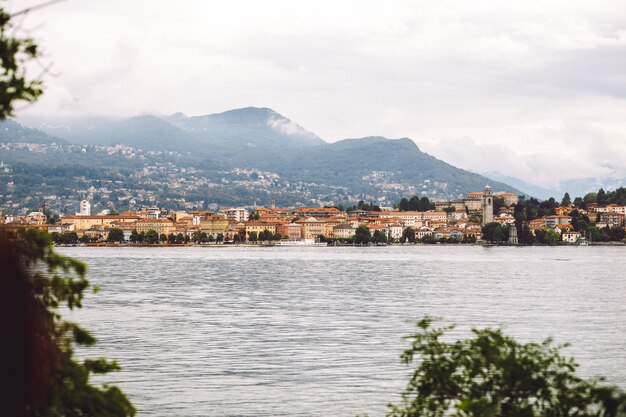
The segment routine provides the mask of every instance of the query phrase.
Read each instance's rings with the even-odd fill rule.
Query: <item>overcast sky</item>
[[[26,15],[23,24],[46,52],[44,62],[53,64],[54,76],[45,76],[46,93],[39,103],[22,111],[22,115],[67,116],[80,115],[129,116],[146,113],[168,114],[181,111],[191,116],[248,106],[270,107],[328,141],[372,135],[413,138],[422,150],[455,165],[478,172],[495,171],[551,188],[563,180],[590,177],[626,177],[626,0],[580,1],[477,1],[251,0],[247,1],[69,0]],[[15,11],[43,0],[7,1],[8,9]]]

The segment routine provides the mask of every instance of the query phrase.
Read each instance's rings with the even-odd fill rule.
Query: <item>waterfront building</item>
[[[349,239],[353,237],[355,233],[356,227],[355,227],[350,223],[345,223],[338,225],[333,228],[333,235],[335,238],[342,239]]]
[[[269,222],[261,222],[252,221],[245,223],[245,234],[248,239],[250,234],[254,232],[258,234],[266,230],[272,233],[272,234],[276,233],[276,224]]]
[[[225,232],[228,227],[229,223],[227,219],[221,216],[217,215],[212,215],[205,217],[201,218],[199,226],[200,227],[200,231],[212,236],[215,238],[220,234],[224,235]]]
[[[139,219],[135,224],[135,228],[138,233],[146,233],[150,230],[154,230],[156,232],[160,235],[163,234],[168,235],[174,232],[174,224],[171,220],[167,219],[146,219]]]
[[[572,231],[561,233],[562,241],[569,243],[575,243],[581,238],[581,234],[578,232]]]
[[[394,222],[392,223],[388,223],[387,226],[389,230],[389,239],[395,241],[399,240],[402,236],[402,234],[404,230],[403,224],[398,222]]]
[[[314,217],[309,217],[297,220],[296,223],[302,225],[302,239],[316,239],[320,235],[324,235],[325,227],[325,223],[323,220],[319,220]]]
[[[417,228],[415,231],[415,235],[416,239],[421,239],[425,237],[426,236],[434,236],[434,230],[429,227],[424,226]]]
[[[282,224],[277,227],[277,233],[281,234],[281,236],[286,237],[291,240],[298,240],[302,238],[302,225],[295,223],[288,223],[286,224]]]
[[[71,216],[65,216],[61,218],[61,223],[69,224],[73,224],[75,229],[79,234],[83,231],[91,228],[94,226],[99,226],[103,228],[107,227],[111,227],[111,224],[116,222],[123,223],[132,223],[137,222],[140,218],[139,216],[127,215],[94,215],[88,216],[84,215],[75,215]]]

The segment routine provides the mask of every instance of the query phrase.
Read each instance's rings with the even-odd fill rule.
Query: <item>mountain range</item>
[[[496,191],[522,192],[507,184],[452,166],[420,150],[413,140],[407,138],[391,139],[380,137],[370,137],[340,140],[331,144],[271,109],[250,107],[202,116],[187,116],[181,113],[166,116],[144,115],[122,120],[100,119],[83,119],[30,122],[31,127],[22,126],[13,120],[0,123],[0,142],[8,143],[25,142],[66,146],[110,147],[114,145],[121,145],[142,151],[142,164],[149,167],[151,157],[178,167],[188,166],[219,183],[219,172],[233,172],[237,170],[256,170],[274,175],[289,186],[296,184],[311,184],[325,188],[320,197],[309,195],[309,200],[337,202],[338,198],[365,198],[389,204],[404,196],[426,195],[432,198],[459,198],[471,191],[481,191],[487,183]],[[53,167],[68,163],[115,171],[117,162],[108,161],[106,157],[96,159],[85,150],[81,153],[67,151],[62,158],[50,152],[40,152],[35,156],[25,153],[11,153],[2,148],[0,156],[5,162],[41,165]],[[306,203],[306,197],[297,201],[290,197],[283,202],[277,201],[284,204]],[[122,163],[126,169],[133,170],[133,165]]]

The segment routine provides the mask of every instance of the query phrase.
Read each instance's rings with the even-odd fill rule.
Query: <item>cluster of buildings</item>
[[[481,239],[482,226],[491,222],[497,222],[504,226],[514,224],[513,207],[518,202],[518,196],[511,193],[493,193],[488,185],[482,192],[471,192],[466,199],[435,203],[435,211],[398,211],[391,208],[384,208],[380,211],[355,210],[343,211],[333,207],[310,207],[288,208],[276,207],[274,201],[267,207],[258,207],[252,212],[246,207],[223,207],[216,211],[169,211],[156,206],[144,207],[140,210],[123,212],[118,214],[108,212],[91,214],[91,203],[86,200],[81,201],[79,212],[73,215],[63,215],[57,223],[49,224],[44,212],[31,212],[26,216],[18,218],[0,216],[6,226],[23,227],[35,227],[58,233],[75,232],[79,237],[86,236],[92,241],[106,240],[111,229],[121,229],[125,240],[130,240],[133,234],[147,233],[152,230],[160,236],[181,235],[189,240],[196,240],[198,236],[220,241],[245,241],[260,235],[295,241],[310,241],[322,236],[329,239],[347,240],[353,237],[358,227],[367,227],[372,235],[377,231],[393,242],[401,239],[406,228],[411,228],[415,233],[415,238],[420,239],[424,237],[462,239],[466,237]],[[572,227],[571,207],[558,207],[555,214],[530,221],[529,228],[532,233],[549,229],[558,233],[565,242],[576,242],[582,236]],[[598,227],[624,227],[625,206],[589,204],[585,213],[594,218]],[[493,209],[493,198],[504,199],[504,206],[494,216]],[[516,243],[516,234],[512,233],[510,243]]]
[[[577,232],[572,224],[572,217],[568,215],[576,208],[560,206],[556,208],[556,214],[532,220],[529,223],[529,229],[533,234],[540,230],[552,230],[561,236],[561,240],[568,243],[575,243],[584,238],[578,230]],[[615,227],[623,229],[626,225],[625,221],[626,217],[626,206],[622,206],[614,204],[602,205],[593,203],[587,205],[586,210],[577,209],[581,215],[585,215],[594,223],[596,227],[601,229],[606,227],[611,228]]]

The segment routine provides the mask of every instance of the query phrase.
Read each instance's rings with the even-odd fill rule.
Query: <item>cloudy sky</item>
[[[547,187],[556,187],[562,181],[589,177],[626,178],[626,4],[623,0],[585,1],[477,1],[253,0],[214,1],[110,0],[68,0],[27,15],[21,23],[41,45],[54,74],[45,76],[47,91],[39,103],[22,110],[22,116],[129,116],[146,113],[168,114],[180,111],[192,116],[248,106],[270,107],[329,141],[372,135],[413,138],[421,149],[457,166],[479,172],[495,171]],[[42,2],[33,0],[7,1],[11,11]]]

